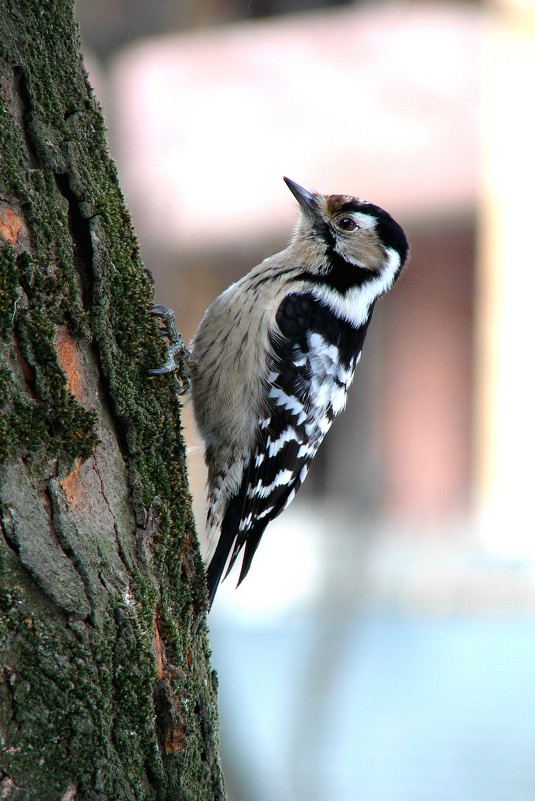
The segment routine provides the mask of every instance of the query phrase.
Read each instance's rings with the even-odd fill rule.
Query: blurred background
[[[535,525],[533,519],[535,432],[532,339],[535,262],[530,233],[534,229],[535,143],[535,3],[531,0],[485,2],[270,0],[76,0],[90,78],[106,114],[111,148],[140,240],[143,259],[155,278],[155,300],[176,309],[179,328],[189,340],[206,306],[229,283],[287,243],[297,216],[296,203],[281,180],[285,174],[313,191],[355,194],[387,208],[407,230],[412,246],[412,263],[394,290],[378,304],[345,413],[335,422],[296,501],[267,531],[246,582],[236,591],[234,574],[222,585],[209,619],[214,665],[219,673],[223,762],[230,801],[532,801],[535,796]],[[200,536],[204,517],[203,459],[190,417],[186,418],[191,482]]]

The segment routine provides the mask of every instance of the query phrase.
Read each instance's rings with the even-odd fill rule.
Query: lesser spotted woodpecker
[[[207,309],[192,342],[190,366],[192,398],[196,423],[205,445],[205,458],[208,469],[208,552],[205,556],[210,604],[221,579],[243,551],[239,584],[245,577],[266,526],[289,505],[307,475],[310,463],[336,415],[345,407],[347,391],[359,359],[376,300],[394,285],[408,257],[408,242],[400,225],[380,207],[351,196],[313,194],[285,177],[288,186],[300,205],[300,218],[288,248],[268,258],[224,291]]]

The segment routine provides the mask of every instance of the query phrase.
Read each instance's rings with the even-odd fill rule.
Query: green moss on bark
[[[53,799],[61,798],[74,778],[79,796],[85,799],[108,798],[134,799],[155,797],[153,784],[163,783],[164,778],[155,742],[152,719],[151,686],[155,680],[153,660],[149,659],[150,650],[133,635],[136,630],[127,619],[121,619],[121,609],[116,610],[116,619],[104,620],[107,631],[116,635],[105,639],[75,621],[66,627],[56,620],[57,611],[43,598],[30,598],[28,603],[3,593],[0,600],[2,615],[2,636],[17,638],[16,666],[4,670],[5,688],[1,706],[11,714],[6,726],[7,742],[17,742],[3,755],[2,770],[26,788],[28,798]],[[36,615],[33,600],[43,607],[41,615]]]

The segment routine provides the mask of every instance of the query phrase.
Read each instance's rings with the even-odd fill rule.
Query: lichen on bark
[[[175,382],[172,377],[149,379],[148,369],[162,361],[162,346],[147,308],[152,299],[152,280],[143,267],[114,166],[108,154],[103,119],[83,71],[71,2],[12,1],[0,4],[0,562],[0,796],[7,799],[50,800],[224,799],[219,761],[216,695],[209,659],[205,619],[206,591],[192,516]]]

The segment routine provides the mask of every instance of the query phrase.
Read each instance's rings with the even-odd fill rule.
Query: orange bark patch
[[[82,372],[82,364],[78,348],[74,340],[69,333],[66,328],[62,327],[57,330],[55,338],[59,362],[67,378],[67,388],[77,400],[81,402],[85,397],[87,390],[87,385]]]
[[[12,245],[17,244],[22,227],[22,222],[16,213],[10,208],[6,208],[0,211],[0,237],[5,241]]]
[[[67,501],[72,509],[76,509],[82,501],[85,496],[83,483],[79,476],[79,471],[82,463],[80,459],[77,459],[73,471],[64,479],[60,481],[60,485]]]

